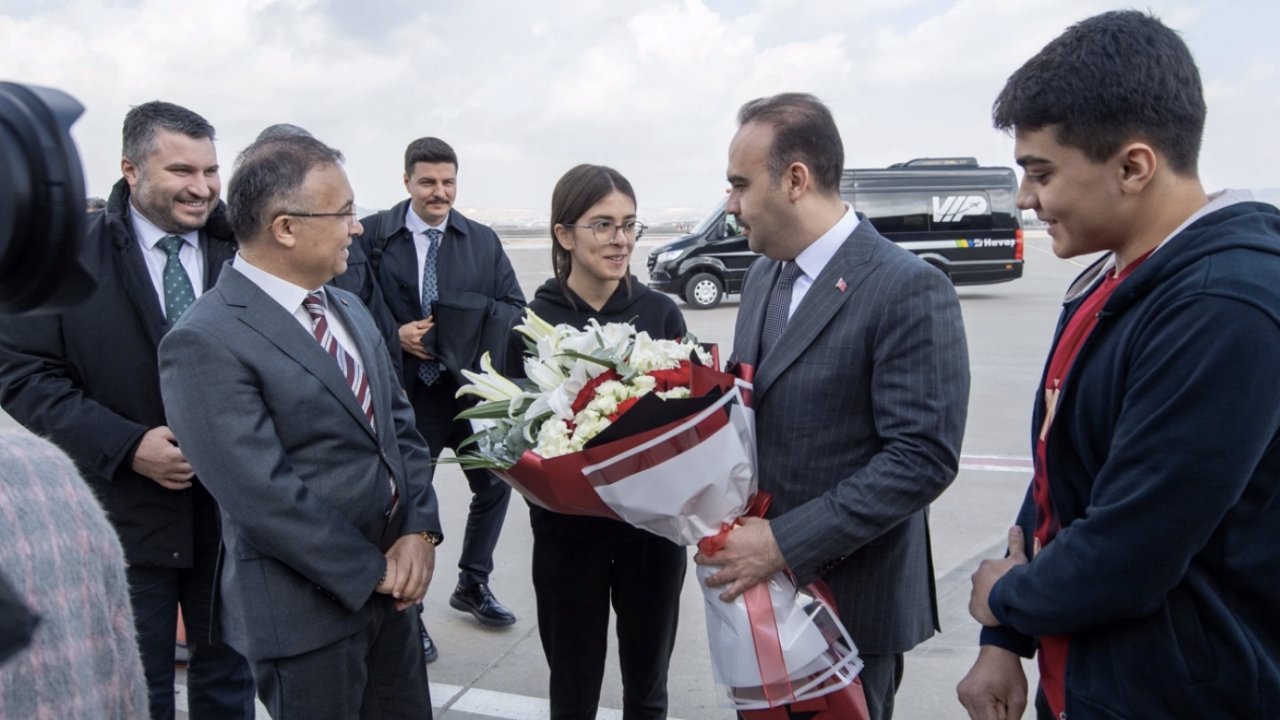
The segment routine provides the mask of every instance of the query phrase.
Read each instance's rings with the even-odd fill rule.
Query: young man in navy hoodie
[[[1073,26],[1013,74],[994,105],[994,124],[1014,133],[1016,161],[1025,171],[1017,202],[1046,222],[1058,257],[1106,252],[1074,282],[1067,295],[1034,409],[1032,435],[1036,470],[1002,560],[985,560],[974,575],[970,611],[984,627],[979,658],[957,691],[971,718],[1018,718],[1027,705],[1027,682],[1018,656],[1037,656],[1042,681],[1034,703],[1041,718],[1280,718],[1280,366],[1280,211],[1236,190],[1207,196],[1196,172],[1206,108],[1198,71],[1182,38],[1150,15],[1128,11],[1101,14]]]

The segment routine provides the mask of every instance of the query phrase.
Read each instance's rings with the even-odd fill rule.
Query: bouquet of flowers
[[[698,544],[709,555],[736,519],[748,513],[762,514],[766,504],[756,492],[754,421],[747,401],[750,385],[709,365],[711,358],[691,337],[680,341],[657,340],[627,324],[590,324],[582,331],[567,325],[551,326],[530,311],[516,330],[526,337],[525,380],[517,381],[501,376],[485,355],[480,373],[463,371],[470,383],[458,391],[481,399],[458,416],[472,421],[477,431],[466,443],[471,449],[456,460],[465,467],[487,467],[537,505],[557,512],[618,519],[682,545]],[[810,586],[799,591],[788,575],[781,573],[728,604],[703,583],[713,669],[732,706],[742,711],[764,711],[781,705],[817,701],[810,709],[833,708],[831,717],[858,718],[834,702],[842,689],[851,701],[863,697],[856,676],[862,664],[829,599]]]

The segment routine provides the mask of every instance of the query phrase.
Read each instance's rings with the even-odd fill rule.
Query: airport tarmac
[[[961,470],[956,481],[931,508],[933,555],[938,583],[942,632],[908,654],[895,719],[929,720],[967,717],[955,698],[954,688],[976,657],[978,626],[967,616],[968,578],[979,560],[1002,553],[1005,535],[1030,478],[1029,421],[1031,402],[1065,288],[1088,260],[1061,260],[1052,255],[1044,232],[1027,232],[1025,277],[1010,283],[959,288],[968,338],[972,383]],[[456,580],[456,565],[469,494],[464,478],[454,465],[439,466],[435,479],[447,540],[438,550],[436,576],[427,597],[424,616],[441,656],[428,668],[436,717],[451,720],[542,720],[548,717],[546,702],[547,671],[538,638],[530,571],[531,538],[525,501],[513,496],[491,584],[498,597],[520,618],[514,626],[494,630],[481,627],[468,615],[449,608],[447,600]],[[735,714],[721,706],[707,654],[701,594],[690,571],[682,597],[680,630],[670,672],[670,717],[674,720],[730,720]],[[716,309],[698,311],[681,304],[690,330],[702,341],[719,343],[726,359],[731,347],[738,298],[732,296]],[[508,252],[527,295],[550,275],[549,241],[522,239],[508,244]],[[606,671],[599,719],[621,720],[621,689],[615,656]],[[632,268],[643,281],[647,253],[665,238],[645,238],[637,248]],[[1034,664],[1025,664],[1034,688]],[[184,692],[179,688],[179,706],[185,710]],[[12,425],[12,420],[0,416],[0,425]]]

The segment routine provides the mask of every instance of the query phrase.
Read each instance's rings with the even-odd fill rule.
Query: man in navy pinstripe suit
[[[785,94],[748,102],[739,112],[740,127],[729,148],[727,212],[734,214],[761,258],[748,271],[736,325],[733,361],[754,373],[760,488],[774,496],[768,519],[748,519],[728,535],[726,548],[711,559],[698,556],[698,562],[723,566],[711,579],[729,601],[779,570],[790,569],[802,584],[821,578],[831,586],[839,611],[866,664],[862,678],[873,720],[891,719],[894,694],[903,674],[903,653],[932,635],[938,623],[926,510],[956,476],[967,408],[969,381],[967,349],[958,298],[944,274],[887,240],[839,197],[843,146],[830,111],[813,95]]]

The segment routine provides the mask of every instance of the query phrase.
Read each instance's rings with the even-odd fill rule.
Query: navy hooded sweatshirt
[[[993,586],[989,602],[1002,627],[985,629],[981,641],[1029,656],[1036,635],[1070,634],[1066,676],[1067,718],[1280,718],[1280,210],[1262,203],[1243,202],[1206,214],[1160,247],[1112,294],[1064,383],[1046,453],[1053,503],[1063,529],[1029,564],[1017,566]],[[1018,519],[1026,538],[1033,536],[1034,506],[1029,490]],[[1032,425],[1033,439],[1045,416],[1043,393],[1038,392]],[[1059,335],[1081,300],[1068,300],[1058,325]],[[1105,258],[1081,276],[1096,275]]]

